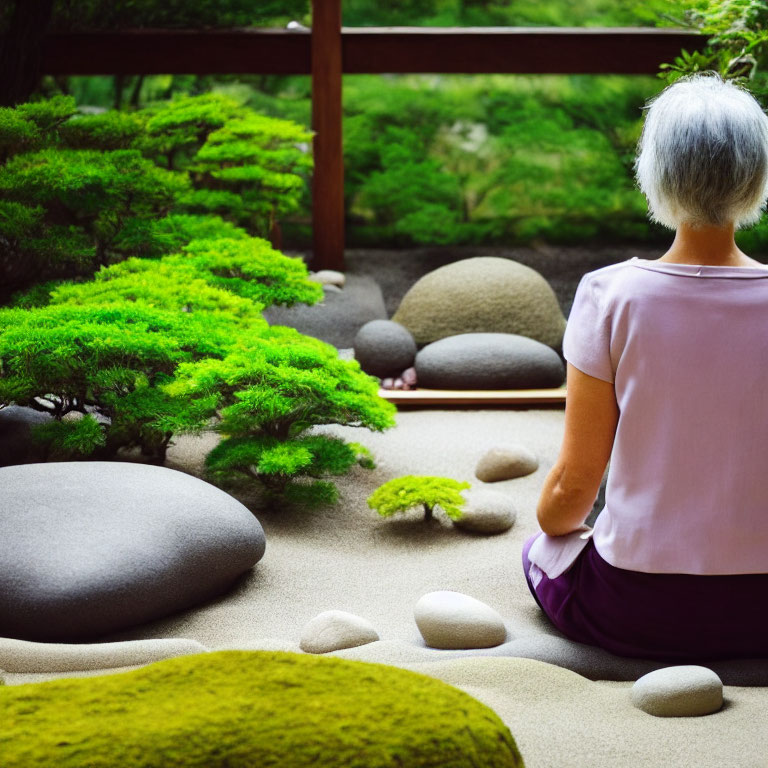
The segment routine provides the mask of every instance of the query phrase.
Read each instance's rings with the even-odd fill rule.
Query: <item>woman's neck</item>
[[[689,264],[715,266],[753,266],[761,264],[745,254],[736,246],[733,223],[724,227],[706,227],[694,228],[687,224],[681,224],[677,230],[675,238],[670,248],[658,261],[668,263]]]

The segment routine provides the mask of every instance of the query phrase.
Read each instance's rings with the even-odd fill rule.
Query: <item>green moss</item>
[[[463,692],[437,680],[393,667],[287,653],[229,651],[167,660],[133,672],[88,679],[75,679],[0,688],[0,746],[3,768],[177,768],[241,768],[321,766],[325,768],[379,768],[401,766],[412,768],[510,768],[524,765],[511,735],[495,713]]]

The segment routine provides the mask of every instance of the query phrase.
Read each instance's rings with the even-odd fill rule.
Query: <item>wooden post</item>
[[[311,264],[313,269],[344,269],[344,170],[342,146],[342,69],[341,0],[312,0],[311,66],[312,70],[312,125],[314,132],[314,168],[312,189],[313,205],[313,258]]]

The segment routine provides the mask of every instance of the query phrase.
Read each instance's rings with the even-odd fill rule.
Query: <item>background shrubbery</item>
[[[634,183],[632,163],[641,125],[641,106],[665,84],[656,77],[588,76],[375,76],[346,76],[344,85],[347,241],[350,247],[411,247],[415,245],[510,245],[544,241],[563,244],[598,242],[667,243],[669,233],[647,222],[645,201]],[[732,38],[732,29],[743,28],[765,2],[730,1],[727,12],[715,0],[653,0],[641,3],[604,0],[497,3],[478,0],[399,0],[387,4],[369,0],[343,0],[344,23],[349,26],[402,25],[688,26]],[[62,84],[76,96],[78,103],[137,105],[176,94],[216,91],[264,114],[310,124],[310,78],[265,76],[233,77],[160,76],[144,78],[70,78]],[[310,202],[306,186],[298,195],[293,210],[280,211],[286,246],[300,248],[311,247]],[[290,17],[309,24],[308,3],[273,2],[260,23],[280,24]],[[740,236],[743,247],[759,249],[768,242],[768,225]],[[227,197],[226,181],[220,179],[218,191],[196,196],[210,210]],[[720,59],[695,58],[695,65],[722,68]],[[199,26],[210,22],[203,6]],[[761,92],[761,73],[751,83]],[[104,25],[116,21],[105,12]],[[59,10],[60,23],[69,23]]]

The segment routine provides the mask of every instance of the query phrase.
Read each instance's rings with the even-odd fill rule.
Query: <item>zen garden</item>
[[[725,279],[768,275],[768,219],[757,214],[734,235],[739,251],[751,264],[672,259],[687,229],[667,225],[646,185],[638,152],[652,141],[649,102],[708,73],[708,82],[768,106],[768,3],[761,0],[391,0],[193,0],[188,3],[15,0],[0,6],[0,764],[4,768],[303,768],[512,768],[755,768],[768,762],[768,644],[658,651],[641,627],[613,645],[576,628],[575,590],[607,625],[616,624],[602,594],[588,588],[582,549],[642,578],[756,579],[761,569],[631,568],[607,544],[631,484],[622,480],[632,414],[621,330],[634,305],[606,321],[613,275],[630,270],[616,301],[638,284],[766,288],[766,281]],[[610,327],[603,369],[577,338],[577,331]],[[713,608],[690,635],[747,634]],[[668,616],[648,605],[644,626],[662,626]],[[577,464],[580,478],[566,500],[565,479]],[[691,388],[689,398],[716,410],[727,396],[704,401]],[[608,391],[614,422],[594,405]],[[767,550],[766,533],[751,529],[746,537]],[[707,444],[730,457],[726,436]],[[664,391],[644,409],[649,424]],[[586,316],[590,284],[599,309]],[[626,557],[646,545],[637,532]],[[701,482],[719,471],[705,462]],[[711,368],[730,367],[713,353]]]

